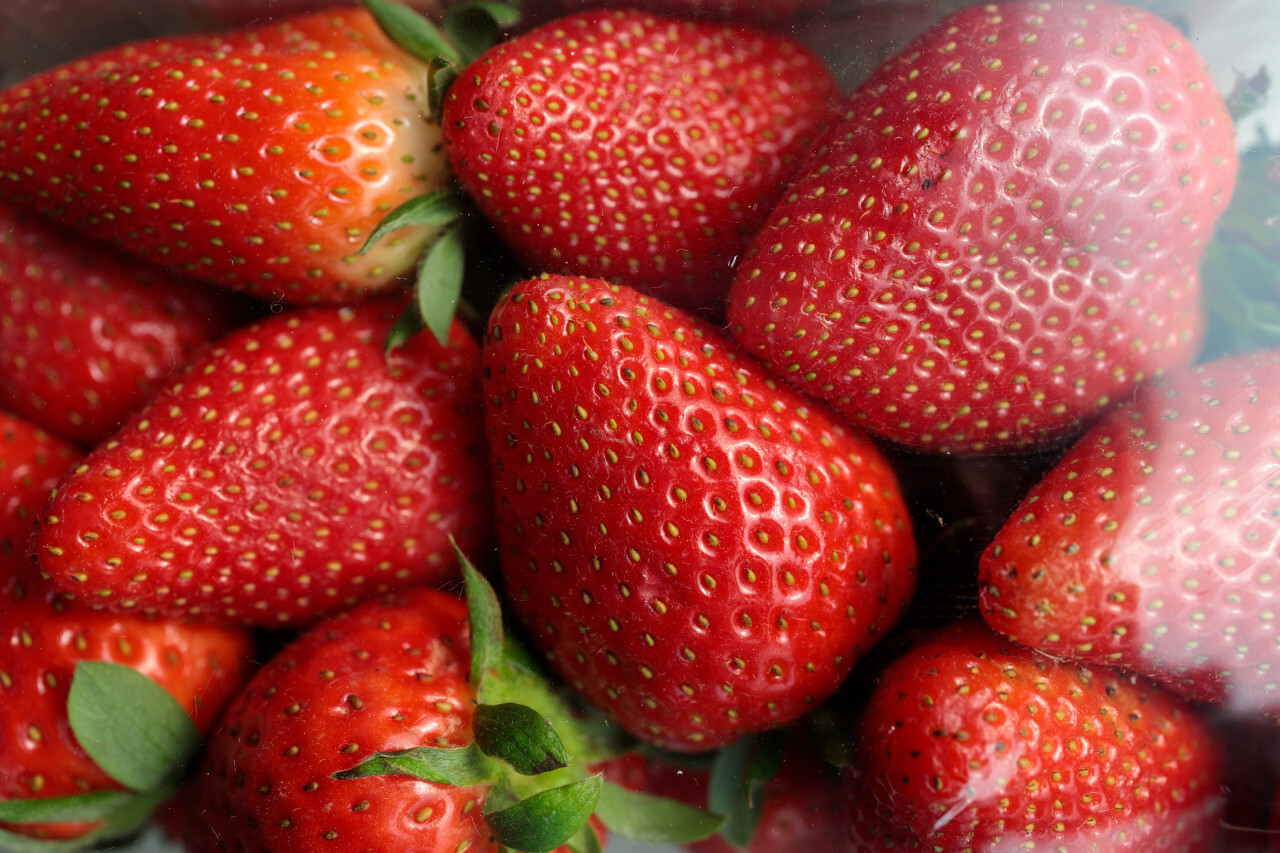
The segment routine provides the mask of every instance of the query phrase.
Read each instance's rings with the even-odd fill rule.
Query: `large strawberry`
[[[443,116],[447,153],[460,182],[524,263],[535,273],[560,272],[603,277],[654,293],[666,301],[693,308],[718,305],[731,277],[730,267],[772,207],[819,126],[830,116],[835,85],[825,66],[791,38],[738,26],[680,21],[627,10],[593,10],[558,20],[498,45],[463,70],[446,97]]]
[[[488,482],[478,400],[479,345],[456,323],[447,345],[421,333],[384,353],[382,344],[400,306],[398,301],[342,308],[311,308],[275,315],[230,334],[194,362],[64,480],[43,521],[36,548],[41,569],[64,589],[95,606],[202,616],[272,626],[295,625],[388,588],[452,580],[457,574],[449,537],[470,551],[482,541],[489,527]]]
[[[868,439],[768,377],[709,323],[628,288],[595,280],[550,276],[517,284],[490,316],[484,356],[487,427],[495,476],[500,557],[511,607],[553,664],[574,687],[639,738],[680,751],[706,750],[795,719],[835,690],[853,664],[899,617],[914,586],[915,543],[894,475]]]
[[[1219,805],[1219,745],[1210,729],[1193,711],[1152,686],[1113,670],[1076,667],[1002,639],[978,623],[951,627],[922,639],[883,670],[854,729],[853,764],[848,770],[849,853],[910,849],[996,853],[1015,850],[1096,851],[1136,850],[1205,851],[1216,827]]]
[[[612,827],[648,827],[657,840],[682,840],[703,836],[718,824],[707,815],[653,798],[638,798],[602,780],[592,764],[609,752],[502,639],[499,616],[476,603],[477,586],[497,605],[491,589],[471,570],[467,573],[468,603],[438,591],[416,588],[368,601],[318,623],[267,662],[228,710],[211,741],[188,808],[187,840],[194,852],[371,850],[599,852],[598,825],[586,826],[593,812]],[[681,821],[694,830],[690,836],[672,828]]]
[[[1274,615],[1280,596],[1274,587],[1275,553],[1280,541],[1280,350],[1178,370],[1151,384],[1089,431],[1025,498],[984,554],[981,566],[982,610],[995,629],[1054,655],[1125,666],[1152,676],[1197,698],[1229,702],[1241,708],[1280,707],[1280,630]]]
[[[82,444],[93,445],[107,437],[136,408],[156,392],[170,373],[186,364],[196,351],[225,330],[237,314],[223,297],[217,297],[201,283],[164,274],[159,269],[75,237],[30,214],[0,204],[0,368],[0,405]]]
[[[0,166],[6,198],[31,207],[81,231],[178,270],[273,300],[348,302],[395,285],[437,230],[427,225],[400,231],[365,255],[356,254],[380,220],[401,202],[440,188],[447,175],[437,124],[427,119],[428,68],[391,44],[364,9],[324,13],[225,37],[185,36],[116,48],[55,68],[0,93]]]
[[[249,674],[251,649],[247,633],[241,630],[157,619],[135,614],[115,615],[77,609],[64,597],[48,589],[29,569],[24,544],[57,478],[80,456],[75,447],[48,435],[30,423],[6,414],[0,417],[0,739],[0,847],[15,842],[6,832],[45,838],[69,838],[110,831],[114,817],[127,820],[129,812],[157,792],[136,791],[134,801],[124,792],[132,777],[115,778],[109,761],[104,769],[93,756],[105,754],[85,747],[97,734],[69,714],[69,698],[81,662],[121,664],[154,680],[191,716],[197,730],[207,729]],[[95,816],[56,817],[59,798],[118,791],[120,798]],[[133,730],[112,745],[137,755],[147,752],[157,740]],[[148,701],[139,693],[128,692],[126,702]],[[28,806],[44,810],[24,813]]]
[[[728,306],[732,334],[776,372],[828,401],[862,427],[894,442],[936,451],[1001,451],[1064,442],[1146,377],[1191,358],[1201,334],[1197,265],[1216,218],[1229,201],[1237,164],[1232,123],[1191,42],[1158,15],[1108,2],[1027,0],[969,7],[943,20],[874,73],[851,97],[842,120],[825,137],[738,267]]]

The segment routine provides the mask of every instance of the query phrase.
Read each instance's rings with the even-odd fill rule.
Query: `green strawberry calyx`
[[[0,831],[0,847],[13,853],[53,853],[82,850],[137,834],[156,807],[176,794],[186,771],[199,750],[200,738],[189,715],[168,692],[147,676],[125,665],[98,661],[82,661],[76,666],[67,701],[68,720],[79,744],[107,775],[120,784],[124,790],[98,791],[68,796],[0,801],[0,822],[15,826],[86,822],[97,825],[77,838],[61,840],[41,839],[11,831]]]
[[[482,784],[490,788],[483,807],[484,819],[504,850],[543,853],[565,846],[573,853],[600,853],[602,844],[588,820],[593,816],[613,832],[645,842],[686,843],[709,837],[719,831],[724,819],[683,803],[629,791],[605,780],[598,765],[635,747],[617,733],[617,728],[603,726],[550,683],[519,644],[505,633],[497,593],[460,551],[471,627],[470,680],[476,694],[472,744],[451,748],[429,746],[373,754],[333,777],[340,780],[385,775],[407,775],[435,783],[461,786]]]
[[[426,328],[442,343],[447,340],[452,319],[459,306],[463,283],[464,255],[464,227],[468,210],[464,195],[456,187],[416,197],[392,210],[372,232],[358,254],[366,254],[385,234],[409,226],[427,226],[437,233],[419,263],[414,288],[416,297],[388,334],[386,350]],[[505,4],[481,0],[452,7],[445,14],[442,30],[416,11],[390,0],[362,0],[385,34],[402,49],[425,63],[429,71],[429,119],[438,123],[445,94],[462,69],[480,56],[501,38],[503,32],[518,20],[518,10]]]

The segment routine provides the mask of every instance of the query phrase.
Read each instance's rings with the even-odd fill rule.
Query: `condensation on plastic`
[[[0,0],[0,86],[9,86],[37,72],[98,49],[140,38],[265,21],[296,11],[323,7],[325,0]],[[794,34],[825,57],[844,86],[850,88],[936,20],[951,11],[980,0],[834,0],[823,16],[794,24]],[[1231,90],[1238,74],[1252,74],[1270,63],[1273,73],[1280,67],[1280,0],[1127,0],[1165,16],[1185,31],[1209,64],[1214,79],[1224,92]],[[1272,103],[1253,115],[1238,129],[1241,149],[1254,145],[1264,132],[1274,139],[1280,134],[1280,98],[1272,98]],[[151,830],[129,846],[114,848],[121,853],[180,853],[159,831]],[[610,853],[677,853],[677,848],[636,844],[616,838],[610,845]],[[435,0],[412,0],[420,8],[432,8]]]

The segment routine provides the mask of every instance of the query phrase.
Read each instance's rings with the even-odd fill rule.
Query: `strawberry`
[[[1280,634],[1275,622],[1274,553],[1280,538],[1280,473],[1275,460],[1280,441],[1280,351],[1272,350],[1245,358],[1222,360],[1176,371],[1140,389],[1136,396],[1089,431],[1024,499],[984,553],[980,570],[981,606],[988,623],[1001,633],[1055,655],[1127,667],[1160,680],[1194,698],[1229,703],[1241,709],[1280,708],[1280,684],[1275,666]]]
[[[91,446],[106,438],[136,408],[156,392],[169,373],[185,364],[196,351],[226,330],[237,312],[225,299],[219,299],[200,283],[167,275],[148,264],[123,257],[62,232],[49,223],[0,204],[0,367],[0,405],[82,444]]]
[[[768,377],[706,321],[627,288],[597,280],[549,276],[515,285],[491,315],[483,351],[486,418],[495,483],[501,567],[512,610],[553,665],[576,689],[638,738],[677,751],[704,751],[796,719],[836,689],[856,659],[896,622],[913,590],[915,549],[907,514],[892,471],[866,438]]]
[[[691,309],[719,302],[730,280],[730,267],[774,203],[820,125],[830,115],[835,86],[827,68],[797,42],[782,35],[729,25],[680,21],[627,10],[593,10],[557,20],[494,47],[462,71],[445,98],[442,121],[447,154],[460,183],[524,264],[536,272],[561,272],[610,278]]]
[[[468,656],[467,612],[462,600],[432,590],[412,589],[373,600],[328,618],[290,644],[263,666],[230,706],[210,741],[196,781],[186,842],[193,853],[216,851],[396,850],[497,851],[481,818],[482,786],[447,786],[405,777],[336,781],[330,777],[373,751],[423,746],[460,746],[470,741],[474,693],[467,684]]]
[[[224,38],[183,36],[120,47],[53,69],[0,92],[0,165],[5,197],[167,267],[273,300],[297,302],[350,302],[393,287],[412,267],[435,228],[403,229],[365,255],[356,254],[385,213],[408,199],[439,189],[448,171],[438,150],[439,126],[425,118],[428,68],[393,46],[364,10],[326,12]]]
[[[823,138],[737,268],[727,310],[731,333],[752,353],[871,432],[894,443],[941,452],[1001,452],[1065,443],[1143,379],[1191,359],[1201,335],[1197,265],[1216,219],[1229,202],[1237,164],[1232,121],[1191,43],[1166,21],[1148,12],[1106,2],[1028,0],[968,7],[944,19],[871,75],[852,95],[843,116]]]
[[[458,323],[445,346],[430,335],[415,335],[385,354],[381,346],[400,306],[399,301],[342,308],[317,307],[271,316],[229,335],[195,361],[63,481],[42,522],[35,548],[40,567],[62,589],[95,606],[281,626],[306,624],[324,613],[393,587],[450,581],[457,575],[449,537],[470,550],[484,540],[489,524],[488,486],[478,400],[479,346]]]
[[[466,567],[467,604],[442,592],[415,587],[362,603],[316,624],[267,662],[225,714],[196,777],[187,838],[193,852],[287,850],[560,851],[599,850],[600,821],[587,828],[594,809],[616,826],[645,824],[647,819],[626,812],[645,807],[662,813],[649,823],[661,840],[675,840],[667,823],[691,819],[705,834],[719,824],[703,813],[654,798],[638,798],[602,780],[592,767],[608,750],[504,640],[493,591],[470,566]]]
[[[980,625],[958,623],[921,639],[882,671],[854,728],[853,765],[848,770],[848,851],[923,849],[942,851],[1087,850],[1204,851],[1217,823],[1219,747],[1209,727],[1188,707],[1142,681],[1111,670],[1073,666],[1004,640]]]
[[[768,4],[743,0],[626,0],[550,0],[539,5],[535,12],[548,12],[552,15],[564,15],[596,7],[628,7],[664,15],[694,18],[706,18],[740,22],[747,21],[759,24],[778,26],[792,23],[798,19],[815,16],[831,5],[831,0],[777,0]]]
[[[68,719],[68,696],[79,662],[90,661],[122,663],[154,679],[190,715],[199,731],[210,728],[221,709],[248,676],[251,645],[245,631],[140,616],[107,614],[77,609],[63,596],[49,590],[29,570],[23,545],[33,522],[62,471],[80,455],[73,445],[52,437],[29,422],[5,414],[0,417],[0,609],[0,775],[0,802],[0,810],[20,801],[123,790],[123,786],[89,756]],[[24,821],[19,825],[0,817],[0,845],[9,846],[5,832],[45,838],[74,838],[99,829],[98,821]],[[146,750],[135,735],[129,749]]]

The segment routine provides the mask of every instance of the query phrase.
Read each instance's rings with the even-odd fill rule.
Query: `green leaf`
[[[72,822],[87,822],[108,820],[143,799],[145,795],[130,791],[98,791],[70,796],[10,800],[0,801],[0,822],[15,824]]]
[[[419,13],[400,4],[384,0],[362,0],[384,33],[394,42],[413,56],[426,63],[433,63],[441,59],[454,64],[462,62],[461,54],[433,24]]]
[[[734,847],[744,848],[750,844],[759,821],[763,804],[763,788],[776,772],[781,759],[780,734],[771,733],[765,736],[743,738],[719,751],[712,767],[708,799],[710,810],[726,818],[719,834]]]
[[[533,776],[567,766],[568,760],[563,744],[549,721],[535,710],[524,705],[515,703],[505,703],[496,705],[482,704],[475,708],[472,725],[476,743],[484,753],[509,765],[522,775]]]
[[[498,811],[485,811],[485,819],[500,844],[526,853],[548,853],[573,838],[587,822],[597,805],[603,781],[600,773],[582,780],[540,792]]]
[[[5,816],[0,819],[9,822],[45,822],[38,814],[39,809],[48,807],[48,822],[77,819],[106,819],[103,825],[77,837],[64,840],[38,839],[0,829],[0,849],[10,853],[74,853],[128,838],[137,834],[157,805],[174,795],[175,789],[167,788],[157,792],[146,794],[131,792],[101,792],[62,798],[49,798],[43,803],[63,802],[50,806],[32,806],[30,812],[18,804],[28,802],[35,803],[40,801],[3,801],[0,805],[6,815],[19,817],[24,813],[34,819],[30,821],[10,820]],[[94,816],[100,810],[107,813]]]
[[[707,838],[717,833],[726,822],[723,817],[675,800],[631,791],[605,781],[596,810],[596,816],[611,830],[623,836],[642,842],[660,844],[686,844]]]
[[[381,239],[389,233],[405,227],[424,226],[442,227],[453,223],[460,214],[461,210],[454,194],[447,190],[439,190],[415,197],[395,208],[382,219],[359,250],[358,254],[366,254]]]
[[[478,695],[485,675],[495,668],[503,658],[504,638],[501,609],[498,597],[492,586],[453,542],[454,549],[463,574],[470,625],[470,680]]]
[[[440,123],[446,94],[459,75],[457,67],[453,65],[437,65],[432,67],[429,75],[428,92],[428,115],[436,124]]]
[[[352,768],[332,774],[332,778],[342,780],[388,775],[403,775],[440,784],[462,787],[493,781],[500,771],[474,743],[465,747],[447,748],[425,746],[396,751],[374,753]]]
[[[464,269],[463,244],[460,229],[455,226],[445,228],[428,250],[419,270],[416,287],[417,305],[424,324],[442,344],[447,342],[453,317],[460,297]]]
[[[200,746],[199,735],[190,717],[171,695],[150,678],[127,666],[107,662],[83,661],[77,664],[68,699],[68,714],[72,731],[89,756],[110,776],[123,785],[136,791],[149,792],[159,790],[178,780]]]
[[[475,2],[452,7],[446,13],[444,23],[445,32],[461,55],[464,66],[479,58],[499,41],[503,30],[517,23],[519,18],[518,10],[506,4],[494,2]]]

